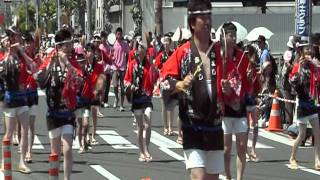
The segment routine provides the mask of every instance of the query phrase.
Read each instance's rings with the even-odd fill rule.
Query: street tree
[[[35,8],[29,4],[24,4],[20,6],[19,7],[15,13],[15,14],[18,18],[17,23],[18,27],[23,31],[28,31],[26,30],[34,31],[35,29],[35,24],[30,22],[35,22]],[[26,18],[26,12],[27,10],[28,17],[27,17]],[[28,22],[27,22],[27,18],[28,18],[29,24]]]
[[[43,0],[41,1],[40,12],[40,17],[42,17],[44,27],[46,34],[50,33],[54,33],[57,28],[56,20],[56,16],[57,2],[54,0]]]

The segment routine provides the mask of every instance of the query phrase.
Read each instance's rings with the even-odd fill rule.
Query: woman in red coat
[[[153,108],[152,99],[152,95],[154,84],[155,83],[152,77],[151,71],[151,65],[146,55],[147,51],[146,45],[140,42],[138,48],[138,55],[135,59],[131,61],[128,67],[125,77],[125,86],[131,90],[132,94],[132,111],[134,114],[137,123],[138,131],[138,143],[140,152],[139,161],[144,162],[148,162],[152,160],[148,147],[150,142],[151,130],[151,113]]]

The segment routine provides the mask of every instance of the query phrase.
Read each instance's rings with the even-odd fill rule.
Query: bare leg
[[[243,132],[245,133],[237,133],[236,136],[237,155],[237,180],[242,180],[243,178],[244,171],[246,164],[246,157],[247,141],[247,133]]]
[[[319,122],[318,118],[314,120],[311,120],[310,123],[311,123],[314,137],[314,142],[315,158],[315,168],[317,165],[320,169],[320,159],[319,155],[320,147],[320,139],[319,141],[320,135]]]
[[[64,134],[62,137],[61,142],[62,140],[63,145],[64,163],[64,180],[70,180],[71,174],[72,173],[73,159],[72,151],[73,135],[71,134]]]
[[[173,131],[172,133],[172,121],[174,117],[173,118],[174,114],[174,110],[167,110],[167,115],[168,119],[167,117],[168,127],[169,135],[172,135]]]
[[[177,121],[178,135],[177,142],[180,144],[184,143],[183,142],[183,138],[182,127],[182,123],[179,117],[177,117]]]
[[[252,155],[256,157],[256,145],[258,138],[258,125],[256,117],[256,111],[255,109],[251,112],[252,124],[253,130],[252,134],[253,132],[252,141],[252,147],[251,145],[252,149]]]
[[[145,111],[144,118],[143,117],[144,127],[143,135],[144,143],[144,150],[146,157],[149,157],[150,159],[151,156],[148,148],[150,143],[151,133],[151,108],[147,108]]]
[[[29,123],[30,125],[29,121],[30,121],[28,112],[24,112],[18,116],[18,121],[20,122],[21,126],[21,137],[20,146],[21,150],[20,159],[19,167],[26,167],[24,160],[25,158],[28,147],[28,139]]]
[[[139,115],[136,114],[134,115],[136,120],[137,126],[137,137],[138,145],[140,153],[140,157],[143,157],[144,160],[145,157],[144,147],[143,144],[143,130],[144,132],[143,123],[143,115],[139,114]]]
[[[164,124],[164,135],[167,135],[168,129],[168,123],[167,116],[167,112],[166,108],[164,104],[163,97],[161,101],[162,103],[162,116]]]
[[[77,118],[77,125],[78,123],[77,131],[78,139],[80,146],[80,148],[79,153],[80,153],[82,152],[84,147],[83,148],[82,141],[83,137],[82,130],[83,128],[82,121],[83,123],[82,118]]]
[[[231,159],[232,140],[232,134],[224,134],[224,151],[225,173],[227,179],[231,179],[230,163]]]
[[[297,137],[294,142],[292,149],[291,158],[290,156],[290,161],[294,160],[295,162],[296,160],[296,155],[298,148],[300,145],[303,139],[305,139],[306,133],[306,125],[302,124],[299,124],[299,133]]]
[[[190,176],[191,180],[218,180],[219,178],[219,174],[207,174],[205,168],[192,168],[190,171]]]
[[[96,106],[92,106],[92,123],[93,121],[92,130],[92,141],[94,145],[96,142],[97,142],[95,138],[96,137],[96,133],[97,119],[97,108]]]
[[[28,145],[28,149],[26,155],[26,159],[31,161],[32,159],[31,160],[32,154],[32,147],[34,142],[35,132],[35,118],[37,118],[33,115],[31,115],[29,116],[30,120],[29,133],[28,141],[29,139]]]
[[[192,168],[190,171],[190,176],[191,180],[205,180],[206,173],[204,168]]]
[[[86,138],[88,133],[89,125],[89,118],[87,117],[83,117],[82,126],[82,134],[81,132],[82,136],[82,141],[81,145],[85,148],[86,151],[87,149],[88,144]]]

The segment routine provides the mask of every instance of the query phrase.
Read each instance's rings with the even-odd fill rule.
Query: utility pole
[[[40,28],[39,27],[39,16],[40,18],[39,13],[40,1],[39,0],[35,0],[36,10],[36,29]]]
[[[163,21],[162,4],[162,0],[156,0],[154,5],[155,15],[155,21],[156,29],[155,36],[163,35]]]
[[[57,21],[58,25],[57,23],[58,27],[58,30],[62,29],[61,28],[61,24],[60,20],[61,14],[61,4],[60,0],[57,0]]]
[[[124,0],[120,0],[121,14],[121,26],[123,29],[124,31],[125,29],[125,11]]]
[[[27,31],[28,29],[29,20],[28,15],[28,6],[29,0],[25,0],[26,12],[26,22],[25,26],[27,27],[25,27]]]
[[[87,36],[87,40],[90,40],[92,35],[92,25],[91,27],[92,23],[92,0],[88,0],[86,1],[87,17],[87,30],[86,32]]]

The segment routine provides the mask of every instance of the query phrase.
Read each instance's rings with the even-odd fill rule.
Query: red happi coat
[[[39,84],[40,88],[47,88],[47,102],[49,110],[56,109],[54,110],[62,109],[75,110],[77,101],[76,100],[77,90],[79,86],[78,78],[83,75],[80,67],[77,63],[74,54],[69,61],[75,71],[75,74],[71,73],[68,69],[64,78],[63,82],[58,78],[59,70],[60,69],[57,54],[57,52],[54,52],[47,56],[43,64],[39,68],[36,79]]]
[[[146,94],[146,95],[151,96],[153,91],[154,85],[157,79],[153,78],[152,66],[147,58],[145,58],[143,63],[143,80],[141,85],[142,89]],[[134,76],[134,70],[138,68],[138,66],[137,59],[133,59],[128,66],[128,68],[124,79],[125,83],[125,85],[134,84],[135,79],[133,78]]]
[[[307,69],[311,70],[310,71],[309,86],[308,88],[309,92],[308,92],[310,97],[313,99],[316,98],[317,94],[317,91],[316,84],[320,82],[320,73],[319,68],[318,68],[310,61],[306,60],[306,61],[302,63],[307,63],[308,65]],[[293,79],[295,75],[298,76],[300,76],[301,79],[303,75],[304,76],[302,72],[301,62],[298,63],[295,63],[293,68],[292,69],[290,74],[289,75],[289,79]],[[298,96],[300,95],[298,90]],[[306,68],[306,66],[302,67],[305,68]],[[304,93],[307,94],[307,92]]]
[[[191,49],[190,51],[191,45],[190,41],[189,41],[184,44],[178,48],[176,50],[163,65],[163,66],[160,72],[160,77],[162,80],[167,78],[168,77],[172,77],[178,80],[183,80],[184,76],[183,78],[181,74],[182,69],[181,69],[183,61],[187,59],[191,51]],[[222,59],[220,55],[220,45],[216,43],[213,47],[216,55],[216,62],[217,70],[216,68],[217,74],[216,82],[217,88],[217,97],[219,102],[223,102],[224,96],[223,98],[222,91],[221,83],[222,75]]]

